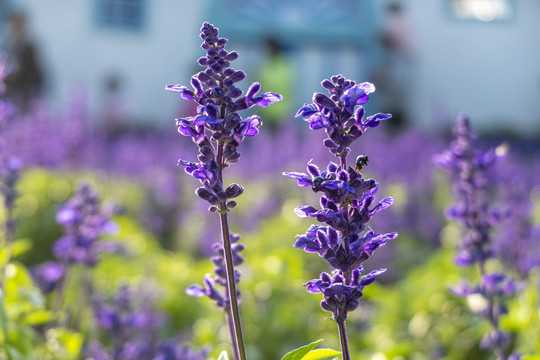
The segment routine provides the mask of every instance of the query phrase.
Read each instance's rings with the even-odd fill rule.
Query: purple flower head
[[[57,287],[63,278],[65,274],[65,267],[61,264],[51,261],[49,261],[44,263],[33,268],[31,272],[33,278],[36,284],[44,293],[48,293],[54,291]]]
[[[344,102],[344,109],[348,111],[352,115],[356,105],[362,105],[368,102],[369,98],[368,94],[375,92],[375,86],[371,83],[365,82],[350,87],[345,90],[340,98],[340,100]]]
[[[234,51],[229,52],[225,49],[226,39],[218,36],[218,29],[209,23],[204,23],[201,29],[202,47],[206,52],[206,56],[202,57],[198,60],[198,64],[207,68],[192,77],[191,83],[192,89],[182,85],[167,85],[166,90],[180,94],[183,99],[195,101],[198,105],[197,116],[177,120],[178,131],[183,135],[190,136],[199,148],[199,160],[203,163],[207,163],[213,160],[217,160],[218,148],[222,147],[227,150],[223,153],[223,168],[236,162],[240,155],[237,148],[246,136],[255,136],[262,123],[257,115],[242,119],[238,112],[256,106],[265,107],[282,100],[282,96],[271,92],[259,93],[262,86],[258,83],[253,83],[249,88],[245,96],[240,96],[244,93],[235,85],[246,77],[245,72],[230,68],[231,62],[238,58],[238,53]]]
[[[261,87],[260,83],[253,83],[248,90],[244,99],[245,104],[247,108],[249,108],[255,105],[261,107],[266,107],[273,103],[280,102],[283,98],[281,95],[271,92],[265,93],[258,95]]]
[[[311,186],[314,192],[322,192],[328,199],[337,204],[351,203],[354,200],[359,200],[366,196],[364,195],[377,187],[377,182],[373,179],[363,179],[361,174],[351,167],[346,170],[341,170],[336,164],[331,162],[328,166],[326,170],[321,172],[317,166],[308,162],[308,174],[292,172],[284,172],[283,175],[297,180],[299,186]]]
[[[361,105],[369,100],[369,94],[375,91],[374,85],[366,82],[358,84],[339,75],[322,81],[322,86],[329,91],[329,96],[322,93],[314,93],[312,104],[306,104],[297,112],[296,117],[302,116],[309,123],[312,130],[325,129],[328,137],[323,144],[335,155],[343,158],[350,152],[349,145],[357,139],[370,127],[375,127],[379,125],[380,121],[389,119],[392,115],[380,113],[364,118],[365,111]]]
[[[359,268],[364,261],[371,257],[376,249],[386,244],[386,241],[396,238],[398,233],[379,234],[372,231],[367,231],[361,238],[357,233],[344,238],[342,234],[331,227],[312,225],[305,234],[297,236],[297,240],[294,244],[294,247],[303,249],[307,252],[316,252],[330,264],[334,269],[338,269],[343,273],[349,273],[353,270]]]

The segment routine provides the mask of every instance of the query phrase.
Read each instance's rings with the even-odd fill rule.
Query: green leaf
[[[331,349],[317,349],[311,351],[301,358],[301,360],[314,360],[325,359],[331,357],[341,356],[341,352]]]
[[[540,356],[536,355],[532,356],[525,356],[524,355],[523,360],[540,360]]]
[[[322,339],[321,339],[301,347],[290,352],[286,354],[285,355],[281,360],[302,360],[305,354],[306,355],[307,354],[319,344],[324,340]]]
[[[228,356],[226,351],[224,351],[219,355],[218,360],[229,360]]]
[[[83,342],[83,338],[81,334],[72,331],[67,329],[56,329],[56,333],[57,337],[56,338],[63,346],[69,358],[73,358],[74,359],[78,357],[80,353],[82,346]]]
[[[49,322],[53,319],[53,315],[50,311],[44,310],[37,310],[27,315],[24,322],[29,325],[37,325]]]

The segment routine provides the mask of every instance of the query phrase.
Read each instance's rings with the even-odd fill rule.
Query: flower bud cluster
[[[324,298],[321,302],[321,306],[324,310],[338,314],[345,320],[348,316],[348,312],[355,310],[359,305],[359,300],[362,296],[364,287],[374,282],[376,276],[383,273],[386,269],[375,270],[366,275],[361,276],[364,267],[360,266],[352,272],[351,280],[347,281],[339,271],[334,271],[334,277],[324,271],[321,275],[320,279],[316,279],[306,282],[307,290],[312,293],[322,293]]]
[[[201,182],[204,186],[196,189],[196,193],[198,197],[206,201],[210,204],[209,211],[214,212],[223,211],[227,211],[237,205],[236,201],[231,200],[241,195],[244,190],[241,185],[234,183],[225,188],[224,187],[218,176],[218,166],[216,161],[212,160],[208,163],[195,163],[182,160],[179,160],[179,163],[185,166],[185,171]]]
[[[20,176],[20,171],[22,167],[22,163],[19,159],[12,157],[5,157],[0,158],[0,194],[3,196],[4,206],[8,214],[12,213],[15,205],[15,201],[18,195],[16,188],[15,188]],[[10,215],[6,220],[6,232],[13,235],[15,228],[15,221]]]
[[[218,307],[226,311],[229,309],[229,300],[226,292],[223,293],[217,290],[215,286],[216,283],[225,288],[227,285],[227,279],[225,261],[223,254],[223,246],[216,242],[213,247],[214,251],[217,255],[211,258],[211,260],[215,266],[214,271],[215,277],[213,277],[209,274],[206,275],[203,282],[205,287],[198,285],[192,285],[186,289],[186,293],[191,296],[199,297],[206,296],[215,302]],[[244,245],[238,243],[240,235],[230,233],[231,249],[233,257],[233,262],[235,267],[243,263],[245,261],[239,253],[244,249]],[[235,269],[235,281],[239,283],[241,275],[239,271]],[[239,296],[239,291],[236,292]]]
[[[218,162],[220,167],[224,168],[236,162],[240,155],[237,148],[246,136],[254,136],[258,133],[261,122],[259,116],[255,115],[243,119],[237,112],[254,106],[265,107],[282,99],[280,95],[271,92],[259,94],[261,87],[259,83],[253,83],[245,94],[235,85],[247,76],[243,71],[230,68],[230,63],[238,57],[238,53],[234,51],[229,52],[225,49],[226,39],[218,36],[218,29],[209,23],[204,23],[201,29],[202,47],[206,52],[206,56],[199,58],[198,64],[207,68],[192,77],[191,82],[192,89],[179,85],[168,85],[166,89],[180,94],[182,98],[195,101],[198,105],[196,116],[176,119],[178,130],[182,135],[190,136],[199,148],[199,162],[208,163],[213,160],[217,160],[218,150],[216,143],[223,147],[222,158]]]
[[[323,143],[334,155],[343,158],[350,152],[350,144],[357,139],[369,128],[378,126],[382,120],[390,119],[391,115],[379,113],[365,118],[365,109],[362,105],[368,102],[370,93],[375,92],[375,86],[367,82],[359,84],[345,78],[341,75],[336,75],[320,83],[328,91],[330,96],[322,93],[314,93],[312,104],[306,104],[297,112],[296,117],[302,116],[310,124],[310,128],[314,130],[325,128],[328,137]]]
[[[357,139],[370,127],[377,127],[381,121],[390,118],[391,114],[377,114],[364,119],[364,109],[361,105],[368,101],[370,93],[375,91],[373,84],[367,83],[358,84],[337,74],[329,80],[323,80],[322,85],[330,94],[314,93],[313,104],[306,104],[298,111],[297,116],[303,116],[313,130],[324,129],[329,137],[323,143],[340,161],[340,165],[330,162],[324,172],[310,162],[307,166],[307,173],[291,172],[283,172],[284,176],[297,180],[299,186],[312,188],[313,192],[320,193],[320,209],[312,206],[300,206],[294,210],[299,217],[312,217],[324,225],[312,225],[305,234],[298,235],[294,247],[299,248],[311,253],[315,252],[327,261],[334,270],[332,274],[323,273],[320,278],[306,283],[308,291],[323,294],[322,308],[333,313],[335,320],[345,321],[349,311],[356,309],[363,294],[364,287],[372,283],[385,269],[373,271],[367,275],[361,276],[363,269],[362,263],[370,257],[376,249],[397,237],[397,233],[380,234],[370,229],[366,231],[367,223],[375,213],[392,205],[394,199],[389,197],[377,202],[374,197],[378,190],[378,183],[373,179],[364,179],[360,171],[368,162],[367,156],[358,156],[355,168],[346,165],[350,144]]]

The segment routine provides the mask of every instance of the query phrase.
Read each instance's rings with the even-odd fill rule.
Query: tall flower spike
[[[227,216],[227,212],[236,206],[235,198],[242,194],[243,189],[239,184],[223,185],[223,170],[239,160],[240,154],[237,148],[245,138],[257,135],[262,122],[256,114],[243,119],[239,112],[256,106],[265,107],[282,100],[282,96],[271,92],[261,93],[261,84],[253,83],[245,94],[235,85],[247,76],[244,72],[230,67],[231,62],[238,58],[238,52],[225,50],[227,39],[219,37],[217,28],[208,23],[204,23],[201,29],[202,47],[207,54],[198,59],[198,64],[206,68],[193,76],[191,80],[191,88],[181,85],[167,85],[166,90],[177,93],[184,99],[197,102],[197,116],[176,119],[176,124],[180,134],[191,137],[199,149],[198,162],[179,160],[179,165],[184,166],[187,173],[198,179],[203,186],[196,190],[197,196],[209,203],[209,211],[219,213],[221,223],[222,243],[216,247],[223,254],[214,258],[216,277],[214,281],[209,275],[204,279],[205,287],[195,285],[188,288],[187,293],[194,296],[207,296],[215,301],[217,305],[225,310],[236,360],[246,360],[237,296],[236,283],[239,279],[239,272],[233,267],[240,264],[242,258],[237,254],[243,247],[235,242],[237,238],[230,234]],[[214,287],[214,283],[227,286],[227,296],[221,295]]]
[[[518,359],[519,355],[514,353],[507,357],[506,348],[511,340],[509,335],[501,330],[499,322],[500,316],[506,313],[504,299],[516,292],[519,286],[513,280],[502,273],[488,273],[485,264],[488,259],[493,257],[491,233],[493,228],[506,215],[500,210],[491,206],[490,201],[493,184],[491,178],[490,173],[497,160],[497,154],[493,149],[481,154],[478,148],[476,135],[471,126],[469,120],[466,116],[461,115],[458,119],[454,129],[455,139],[450,145],[449,149],[434,158],[434,162],[440,166],[449,170],[453,181],[453,188],[457,202],[449,208],[447,216],[458,223],[465,229],[465,233],[459,244],[458,254],[455,261],[458,266],[476,266],[480,274],[480,283],[474,286],[462,280],[460,285],[449,289],[457,296],[466,297],[474,294],[485,299],[486,307],[479,314],[489,322],[491,329],[479,343],[482,348],[493,350],[498,360]]]
[[[324,129],[328,137],[323,143],[339,160],[339,164],[330,161],[325,171],[310,162],[307,167],[307,173],[293,172],[283,172],[284,176],[297,180],[299,186],[312,188],[314,192],[321,193],[320,209],[310,206],[301,206],[294,210],[299,217],[312,217],[326,225],[312,225],[305,234],[298,235],[294,247],[299,248],[311,253],[315,252],[325,259],[334,270],[332,274],[322,273],[319,279],[314,279],[304,284],[310,293],[322,293],[323,297],[320,307],[333,314],[333,318],[337,323],[340,336],[343,359],[350,360],[345,322],[349,312],[356,309],[363,294],[364,287],[374,282],[375,277],[383,273],[386,269],[375,270],[362,277],[363,262],[373,255],[374,251],[396,237],[397,233],[380,234],[370,229],[366,231],[367,223],[375,213],[392,205],[393,198],[386,198],[378,202],[374,198],[379,188],[376,180],[363,178],[361,171],[368,163],[368,156],[361,155],[356,158],[355,168],[346,164],[350,150],[349,146],[369,128],[378,126],[381,120],[389,119],[391,114],[376,114],[365,118],[365,109],[361,106],[369,100],[369,95],[375,91],[374,85],[370,83],[358,84],[339,75],[322,81],[322,85],[330,94],[314,93],[312,104],[305,104],[295,115],[304,117],[312,130]]]

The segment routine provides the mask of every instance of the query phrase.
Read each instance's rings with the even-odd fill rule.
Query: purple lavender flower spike
[[[455,139],[450,145],[449,149],[434,157],[434,163],[450,171],[457,203],[450,207],[447,212],[448,217],[454,220],[464,228],[465,232],[460,242],[456,259],[456,264],[460,266],[476,266],[480,273],[480,281],[476,286],[463,281],[460,285],[449,289],[457,296],[465,297],[476,294],[484,298],[487,305],[478,315],[486,319],[491,327],[490,332],[484,336],[480,343],[481,348],[493,350],[498,360],[507,360],[506,349],[510,342],[510,336],[500,329],[500,317],[507,312],[504,300],[518,290],[520,286],[512,279],[501,272],[487,272],[486,267],[487,260],[494,257],[491,235],[493,228],[508,214],[504,211],[491,205],[490,200],[492,196],[491,190],[494,186],[491,173],[498,157],[496,151],[490,150],[484,153],[479,151],[476,135],[471,126],[468,118],[462,115],[458,119],[454,129]],[[509,358],[519,358],[519,354],[514,353]]]
[[[357,139],[370,127],[377,127],[381,121],[391,118],[390,114],[376,114],[364,119],[365,110],[361,105],[369,101],[369,95],[375,91],[373,84],[367,83],[358,84],[337,74],[330,79],[324,80],[321,84],[330,94],[314,93],[312,104],[306,104],[297,112],[296,117],[303,117],[312,130],[324,129],[328,137],[323,143],[339,160],[339,165],[331,161],[324,171],[310,161],[307,166],[307,173],[293,172],[284,172],[283,175],[296,180],[299,186],[312,188],[314,192],[321,193],[319,208],[310,205],[297,207],[294,212],[299,216],[316,218],[322,225],[312,225],[305,234],[298,235],[293,247],[302,249],[309,253],[316,253],[327,261],[334,270],[332,274],[322,273],[319,279],[308,281],[305,285],[310,293],[323,293],[322,309],[332,313],[339,329],[343,359],[350,360],[345,322],[349,312],[357,308],[365,286],[370,285],[385,269],[373,271],[361,277],[364,262],[373,255],[374,251],[396,237],[397,233],[379,234],[370,229],[366,232],[366,224],[376,213],[392,205],[394,199],[390,197],[377,202],[375,196],[378,190],[378,183],[373,179],[365,179],[361,173],[362,168],[367,165],[368,160],[366,156],[358,156],[354,168],[346,163],[352,141]]]
[[[238,252],[243,248],[230,237],[227,212],[236,206],[236,201],[231,200],[243,193],[243,188],[236,183],[226,187],[223,183],[223,170],[238,161],[240,153],[237,149],[245,138],[257,135],[262,122],[257,114],[244,118],[238,112],[256,106],[265,107],[282,100],[282,96],[272,92],[261,93],[261,84],[256,82],[251,85],[244,96],[242,90],[235,85],[246,77],[245,73],[230,67],[232,61],[238,59],[238,53],[234,51],[229,52],[225,48],[228,39],[218,37],[218,29],[211,24],[205,22],[201,28],[202,48],[206,51],[206,55],[198,59],[198,64],[207,68],[192,77],[191,84],[193,91],[182,85],[167,85],[166,90],[180,94],[182,98],[194,101],[198,104],[196,117],[177,119],[178,131],[183,135],[192,137],[199,150],[198,163],[180,160],[179,165],[185,166],[188,173],[201,181],[203,186],[196,190],[196,195],[210,204],[209,211],[219,213],[221,223],[222,244],[219,250],[224,256],[212,258],[216,266],[216,283],[226,286],[227,294],[222,301],[216,297],[210,278],[205,278],[205,289],[199,286],[190,287],[187,293],[196,296],[206,295],[217,301],[218,305],[226,311],[236,359],[246,360],[245,351],[238,307],[236,284],[240,276],[234,265],[240,263]]]

